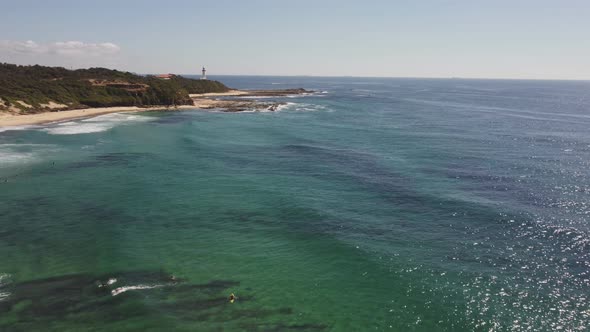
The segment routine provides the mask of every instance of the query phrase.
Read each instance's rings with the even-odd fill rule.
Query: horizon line
[[[586,82],[590,82],[590,78],[586,79],[582,79],[572,78],[568,79],[562,78],[513,78],[501,77],[497,78],[489,77],[461,77],[457,76],[441,77],[419,76],[365,76],[343,75],[272,75],[250,74],[212,74],[214,75],[207,74],[211,77],[222,76],[241,76],[264,77],[299,77],[332,78],[380,78],[387,79],[385,78],[398,79],[444,79],[451,80],[449,79],[462,80],[506,80],[539,81],[565,81]],[[176,74],[174,75],[187,76],[201,76],[198,74]],[[156,75],[154,74],[141,74],[144,75]]]
[[[492,80],[537,81],[562,81],[585,82],[590,82],[590,78],[586,78],[582,79],[578,78],[532,78],[490,77],[472,77],[450,76],[377,76],[335,75],[308,75],[300,74],[296,75],[280,74],[265,75],[261,74],[209,74],[210,77],[221,76],[241,76],[264,77],[305,77],[328,78],[365,78],[416,79],[439,79],[474,80]],[[0,63],[7,64],[13,64],[19,66],[31,66],[60,67],[69,70],[87,69],[94,68],[102,68],[123,71],[141,75],[157,75],[163,73],[140,73],[136,71],[125,70],[121,69],[109,68],[101,66],[94,66],[75,68],[70,68],[63,66],[51,66],[39,64],[17,64],[1,61]],[[168,72],[167,74],[171,74],[183,76],[200,76],[200,73],[192,74],[176,74]]]

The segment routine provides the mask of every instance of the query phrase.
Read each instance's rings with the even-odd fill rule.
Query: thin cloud
[[[115,54],[120,51],[120,47],[112,42],[96,43],[87,43],[80,41],[71,41],[57,42],[42,44],[37,43],[31,40],[25,41],[17,41],[5,40],[0,42],[0,52],[4,53],[19,54],[29,54],[33,55],[38,54],[52,54],[62,56],[76,57],[77,56],[99,56]]]
[[[0,43],[0,51],[5,52],[20,54],[29,54],[44,53],[48,50],[35,42],[30,40],[26,41],[18,41],[2,40]]]
[[[120,47],[113,43],[108,42],[102,43],[86,43],[78,41],[69,41],[65,42],[56,42],[49,45],[49,51],[56,54],[69,56],[88,55],[101,55],[114,54],[120,52]]]

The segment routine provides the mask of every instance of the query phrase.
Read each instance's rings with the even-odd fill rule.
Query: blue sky
[[[143,73],[173,73],[196,74],[204,64],[211,74],[425,77],[527,78],[540,79],[590,79],[590,1],[559,0],[419,1],[369,1],[296,0],[206,1],[144,0],[60,1],[0,0],[0,61],[23,64],[59,65],[72,68],[102,66]]]

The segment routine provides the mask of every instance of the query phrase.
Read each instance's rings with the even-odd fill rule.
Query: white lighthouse
[[[207,80],[206,74],[206,70],[204,66],[202,69],[202,74],[200,79],[203,80]]]

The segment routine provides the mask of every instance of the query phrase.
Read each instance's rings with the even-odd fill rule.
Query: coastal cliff
[[[10,64],[0,63],[0,112],[15,114],[33,114],[37,113],[94,107],[134,106],[138,107],[161,106],[194,105],[189,94],[210,93],[220,93],[229,91],[228,87],[218,81],[189,79],[181,76],[172,75],[165,80],[152,76],[142,76],[131,73],[101,68],[70,70],[61,67],[31,66],[21,66]]]

